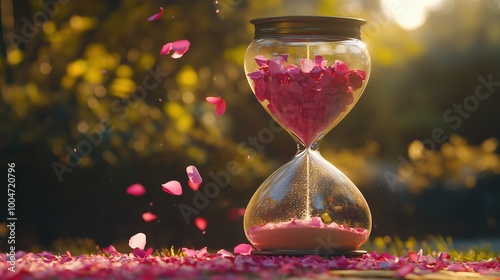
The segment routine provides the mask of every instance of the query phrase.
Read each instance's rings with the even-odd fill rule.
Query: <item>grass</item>
[[[472,261],[487,260],[491,258],[500,258],[500,252],[495,252],[490,245],[486,244],[478,246],[473,246],[465,250],[457,249],[454,245],[451,237],[434,236],[430,236],[425,240],[419,241],[412,237],[408,238],[407,240],[403,240],[397,236],[392,237],[388,236],[382,237],[375,237],[361,248],[370,252],[374,250],[379,253],[384,252],[399,256],[406,256],[410,251],[417,252],[422,249],[424,255],[432,255],[437,257],[440,252],[448,252],[452,260],[461,261]]]
[[[500,257],[500,252],[494,251],[489,244],[485,244],[464,249],[455,248],[451,237],[434,236],[430,236],[425,240],[419,241],[412,237],[404,240],[396,236],[392,237],[388,236],[382,237],[374,237],[360,248],[370,252],[375,251],[379,253],[383,252],[399,256],[407,256],[409,251],[417,252],[422,249],[424,255],[432,255],[437,257],[440,252],[447,252],[451,255],[451,260],[462,261],[472,261],[487,260],[491,258],[496,259]],[[101,248],[91,239],[86,238],[84,239],[60,239],[53,243],[52,253],[62,254],[68,251],[73,255],[88,254],[95,254],[100,252]],[[168,256],[183,256],[181,249],[173,247],[169,248],[156,249],[153,255]],[[121,252],[128,252],[128,250],[117,248]],[[218,248],[208,248],[214,250]]]

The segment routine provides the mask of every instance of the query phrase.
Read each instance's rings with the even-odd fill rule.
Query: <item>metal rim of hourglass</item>
[[[342,256],[347,257],[361,257],[368,252],[365,250],[359,250],[337,251],[325,249],[319,250],[253,250],[250,255],[263,256],[298,256],[317,255],[325,258],[334,257],[338,257]]]

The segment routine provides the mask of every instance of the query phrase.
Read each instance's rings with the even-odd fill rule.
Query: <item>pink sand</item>
[[[252,244],[257,248],[263,250],[322,250],[331,249],[339,251],[348,250],[356,250],[368,239],[368,231],[363,228],[353,228],[338,224],[334,222],[325,225],[319,216],[308,220],[293,219],[290,221],[278,223],[269,223],[262,226],[253,226],[248,231],[248,236]]]

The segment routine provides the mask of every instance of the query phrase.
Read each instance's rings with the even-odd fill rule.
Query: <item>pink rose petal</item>
[[[207,247],[205,247],[199,250],[190,249],[183,247],[181,250],[187,257],[196,258],[200,259],[208,256],[208,252]]]
[[[233,221],[238,219],[239,218],[244,216],[245,212],[245,208],[230,208],[226,213],[226,219],[230,221]]]
[[[178,181],[174,180],[173,180],[166,183],[162,184],[162,189],[167,193],[174,195],[181,195],[182,193],[182,187],[181,185]]]
[[[141,249],[137,248],[135,248],[133,252],[133,255],[136,257],[141,258],[145,258],[149,256],[150,256],[153,251],[153,248],[149,248],[146,250]]]
[[[207,226],[207,222],[205,218],[200,217],[196,217],[198,218],[195,218],[194,222],[196,226],[200,231],[204,231],[205,230]]]
[[[215,105],[215,112],[217,116],[219,116],[223,115],[226,109],[226,103],[220,96],[218,97],[206,97],[206,101],[211,104]]]
[[[396,277],[401,278],[403,278],[408,274],[414,271],[414,266],[409,264],[407,265],[405,265],[396,270]]]
[[[233,257],[233,254],[224,249],[220,249],[216,254],[222,257]]]
[[[413,262],[418,263],[418,257],[417,253],[413,252],[409,252],[408,255],[408,259],[412,261]]]
[[[187,40],[178,40],[180,41],[171,42],[164,45],[162,47],[160,51],[160,55],[168,55],[173,49],[174,53],[170,56],[175,59],[182,57],[188,50],[191,43]]]
[[[146,235],[143,233],[137,233],[136,235],[132,236],[129,240],[129,246],[133,249],[140,248],[138,249],[144,250],[144,249],[146,242]]]
[[[128,194],[134,196],[140,196],[144,195],[146,191],[143,185],[139,184],[133,184],[129,186],[126,191],[127,193]]]
[[[256,63],[260,66],[267,65],[269,62],[269,58],[268,60],[265,56],[259,55],[258,54],[255,58]]]
[[[202,179],[196,167],[192,165],[191,165],[186,168],[186,171],[189,181],[194,184],[198,184],[202,183]]]
[[[302,59],[300,60],[301,68],[302,72],[307,73],[311,72],[311,70],[315,67],[315,63],[311,60],[307,59]]]
[[[160,51],[160,55],[167,55],[171,52],[173,44],[172,43],[168,43],[164,45],[163,45]]]
[[[111,245],[107,247],[102,249],[103,252],[110,254],[117,253],[117,251],[113,245]]]
[[[164,11],[163,7],[160,7],[160,11],[156,14],[153,15],[148,18],[148,21],[155,21],[161,18],[162,15]]]
[[[186,40],[181,40],[173,42],[172,50],[173,48],[174,52],[171,57],[175,59],[178,58],[182,57],[188,50],[190,46],[190,41]]]
[[[453,264],[449,266],[448,266],[447,270],[449,271],[462,272],[467,272],[468,270],[464,265],[460,264]]]
[[[224,113],[226,109],[226,103],[223,99],[222,101],[216,104],[215,107],[215,114],[218,116],[222,116]]]
[[[221,98],[220,96],[216,97],[206,97],[206,101],[211,104],[215,105],[220,102]]]
[[[201,184],[202,183],[192,183],[192,182],[188,180],[188,185],[192,190],[197,191],[199,188]]]
[[[253,247],[249,244],[243,243],[241,243],[234,248],[234,252],[235,254],[248,255],[253,251]]]
[[[157,216],[154,214],[150,212],[146,212],[142,214],[142,219],[147,222],[153,221],[157,219]]]

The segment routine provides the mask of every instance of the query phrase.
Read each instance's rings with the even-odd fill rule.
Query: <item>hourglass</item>
[[[360,28],[366,21],[352,18],[304,16],[286,16],[254,19],[250,21],[255,27],[255,37],[246,51],[244,65],[248,80],[256,97],[264,108],[296,141],[298,150],[293,159],[281,167],[262,183],[249,202],[244,217],[244,229],[249,242],[255,247],[254,254],[291,255],[321,254],[326,255],[357,255],[367,252],[358,249],[368,239],[371,229],[371,216],[369,208],[362,194],[349,178],[321,156],[318,146],[323,137],[345,117],[357,102],[366,86],[370,72],[370,58],[368,50],[360,39]]]

